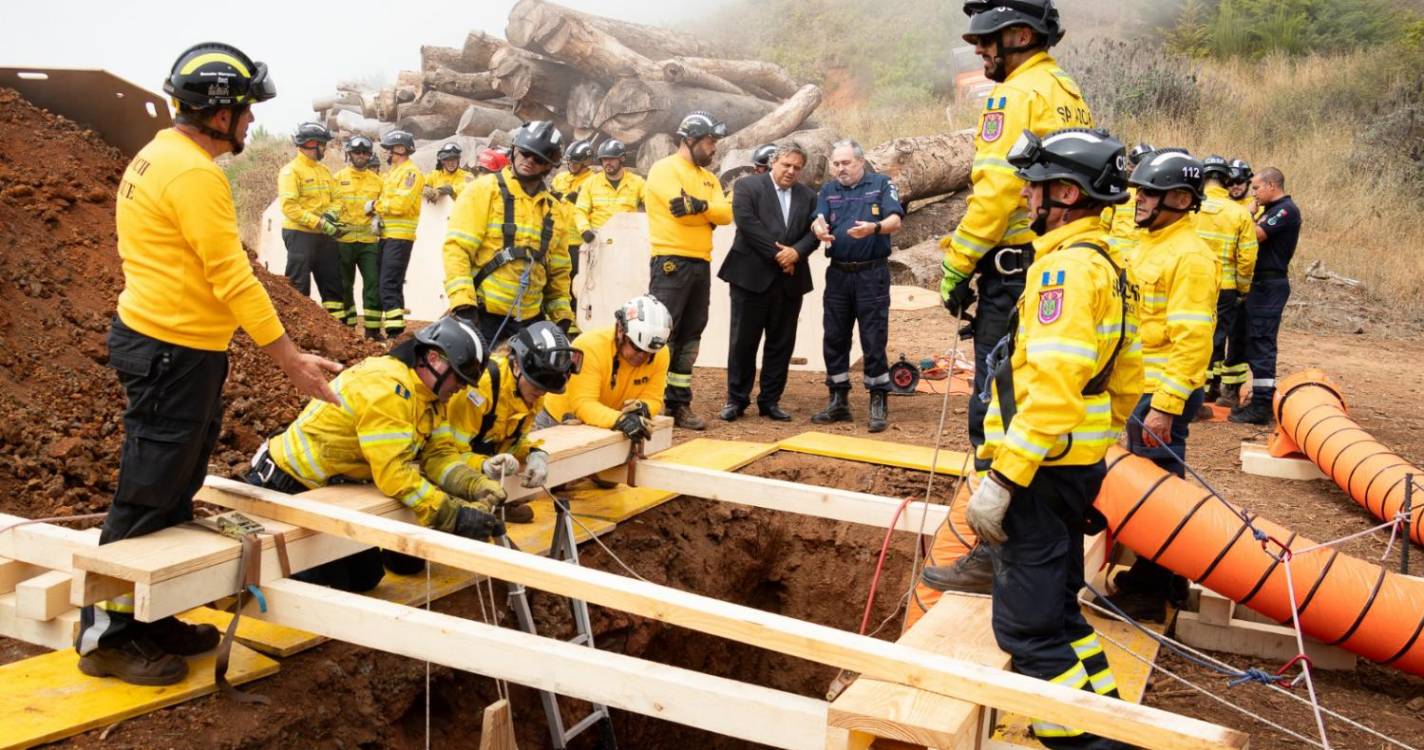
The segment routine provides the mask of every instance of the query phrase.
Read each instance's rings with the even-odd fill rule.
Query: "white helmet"
[[[619,328],[632,342],[640,350],[653,353],[663,348],[667,343],[672,324],[671,316],[666,306],[651,295],[642,295],[629,300],[615,313]]]

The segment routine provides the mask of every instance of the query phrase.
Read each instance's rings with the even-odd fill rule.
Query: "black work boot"
[[[1248,404],[1233,411],[1229,417],[1230,422],[1260,425],[1270,425],[1273,415],[1268,398],[1254,396]]]
[[[364,329],[364,334],[366,339],[376,341],[383,341],[385,337],[381,329],[368,327]]]
[[[1166,606],[1167,600],[1163,592],[1159,591],[1120,591],[1107,599],[1126,616],[1139,622],[1165,622],[1167,614]],[[1095,603],[1112,611],[1113,607],[1095,596]]]
[[[697,431],[702,431],[706,429],[706,425],[705,421],[694,414],[688,404],[679,404],[674,407],[672,414],[674,419],[675,427]]]
[[[1204,403],[1214,403],[1218,400],[1218,395],[1221,383],[1220,377],[1211,377],[1208,381],[1204,391]]]
[[[888,392],[883,390],[871,390],[869,398],[869,411],[868,432],[873,433],[883,432],[888,426],[888,415],[887,398]]]
[[[145,629],[145,633],[154,644],[163,651],[180,656],[191,656],[211,650],[217,646],[221,638],[219,630],[211,624],[189,624],[170,616],[153,622]]]
[[[992,560],[986,545],[978,544],[970,552],[950,565],[938,566],[927,566],[922,573],[922,580],[925,585],[935,590],[943,592],[958,592],[976,594],[990,594],[992,590],[993,572]]]
[[[831,388],[829,392],[829,400],[827,405],[823,410],[812,416],[811,421],[816,424],[825,424],[848,421],[852,421],[848,398],[849,388]]]
[[[79,658],[78,667],[84,674],[95,677],[105,677],[112,676],[130,684],[148,686],[162,686],[180,683],[188,674],[188,663],[180,656],[165,652],[144,636],[119,643],[101,646]]]
[[[528,503],[515,505],[511,504],[502,506],[503,520],[507,523],[515,523],[522,524],[534,522],[534,512],[532,508]]]

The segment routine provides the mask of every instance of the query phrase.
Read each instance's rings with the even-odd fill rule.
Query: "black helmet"
[[[1027,26],[1044,37],[1044,46],[1050,47],[1060,42],[1064,35],[1058,11],[1052,0],[965,0],[963,11],[970,17],[968,29],[963,35],[963,39],[973,45],[980,36],[992,34],[1013,26]]]
[[[349,153],[352,152],[362,152],[371,153],[373,150],[373,142],[366,136],[357,134],[349,137],[345,144],[345,151]]]
[[[1155,150],[1153,146],[1147,143],[1138,143],[1127,154],[1129,164],[1134,167],[1140,162],[1143,156]]]
[[[533,155],[547,164],[556,164],[560,159],[563,149],[563,137],[557,127],[550,121],[538,120],[525,123],[514,133],[512,143],[514,148]]]
[[[754,149],[752,157],[752,162],[756,167],[769,168],[772,160],[777,150],[776,144],[764,144]]]
[[[710,113],[703,111],[694,111],[683,118],[678,127],[676,134],[679,138],[694,140],[709,136],[720,139],[726,137],[727,131],[726,124],[718,120]]]
[[[451,142],[443,145],[437,152],[436,157],[437,163],[450,158],[459,158],[462,154],[462,149],[458,144]]]
[[[276,94],[275,86],[268,76],[267,66],[260,62],[254,62],[237,48],[219,42],[205,42],[193,46],[180,55],[173,65],[163,87],[176,106],[199,110],[220,106],[245,105],[272,99]]]
[[[1254,177],[1254,172],[1250,164],[1243,159],[1235,159],[1230,162],[1230,168],[1229,183],[1233,183],[1238,184],[1248,182]]]
[[[1198,203],[1203,197],[1203,164],[1183,149],[1173,148],[1163,148],[1146,155],[1129,177],[1129,183],[1140,188],[1166,192],[1175,189],[1184,189],[1192,192]]]
[[[582,362],[582,352],[573,348],[565,334],[553,322],[539,321],[523,329],[509,339],[510,352],[519,364],[522,377],[527,378],[542,390],[558,394],[563,393],[570,377],[580,371]]]
[[[626,158],[627,152],[626,145],[621,141],[617,139],[609,139],[599,146],[597,153],[598,159],[614,158],[621,159]]]
[[[565,160],[570,163],[575,164],[583,164],[592,160],[593,156],[593,148],[590,140],[579,140],[571,143],[565,154]]]
[[[293,136],[293,144],[301,148],[311,141],[315,141],[320,145],[324,145],[332,139],[332,135],[328,128],[320,123],[308,121],[299,124]]]
[[[403,130],[392,130],[381,136],[380,145],[383,149],[392,150],[397,146],[405,148],[408,154],[415,151],[415,142],[414,137],[410,132]]]
[[[451,366],[451,371],[461,380],[471,386],[477,385],[485,367],[487,348],[482,337],[470,324],[452,315],[446,315],[416,332],[414,336],[417,343],[417,353],[429,348],[438,349]]]
[[[1215,179],[1219,180],[1224,184],[1230,181],[1231,173],[1231,169],[1229,164],[1225,158],[1219,155],[1211,155],[1202,161],[1202,171],[1204,179]]]
[[[1038,183],[1060,180],[1072,182],[1095,200],[1107,203],[1121,203],[1127,199],[1126,184],[1127,159],[1123,145],[1102,129],[1068,128],[1050,133],[1041,140],[1030,131],[1025,130],[1008,154],[1008,162],[1017,169],[1016,175],[1027,182]]]

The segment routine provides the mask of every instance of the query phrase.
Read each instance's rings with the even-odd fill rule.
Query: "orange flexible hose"
[[[1281,381],[1274,404],[1278,427],[1270,442],[1269,451],[1273,456],[1303,455],[1313,462],[1343,490],[1375,517],[1383,521],[1393,520],[1403,509],[1406,490],[1406,478],[1412,474],[1416,480],[1410,519],[1410,537],[1418,544],[1424,544],[1424,530],[1420,524],[1424,506],[1424,471],[1376,440],[1350,417],[1339,389],[1320,370],[1305,370]]]
[[[1118,540],[1137,553],[1277,621],[1287,623],[1292,615],[1283,564],[1267,554],[1244,520],[1208,491],[1167,473],[1149,461],[1114,447],[1108,452],[1108,473],[1095,505],[1105,515]],[[1313,638],[1416,675],[1424,673],[1424,579],[1399,575],[1377,565],[1344,554],[1333,547],[1295,556],[1289,564],[1302,631]],[[1293,550],[1304,550],[1316,543],[1270,521],[1253,516],[1252,525]]]

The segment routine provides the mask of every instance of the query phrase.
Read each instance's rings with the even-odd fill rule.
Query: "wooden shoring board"
[[[75,642],[79,620],[79,610],[71,608],[48,620],[40,621],[20,616],[17,611],[15,593],[0,594],[0,637],[5,637],[53,649],[71,648]]]
[[[0,666],[0,750],[26,748],[68,737],[216,691],[213,668],[216,650],[188,659],[189,672],[184,681],[172,686],[148,687],[131,685],[113,678],[94,678],[82,674],[77,667],[78,655],[71,647]],[[232,684],[241,684],[273,674],[279,670],[278,663],[240,644],[233,644],[227,677]]]
[[[643,487],[621,485],[607,489],[583,487],[567,491],[571,511],[585,524],[590,518],[619,523],[677,497],[677,493]],[[775,452],[777,448],[776,444],[696,438],[655,454],[655,461],[729,471],[737,469]],[[642,467],[651,461],[639,461],[634,475],[637,480]],[[626,480],[626,472],[617,479]]]
[[[1328,478],[1313,462],[1303,456],[1287,457],[1277,457],[1271,455],[1266,445],[1258,443],[1242,442],[1240,450],[1241,469],[1244,473],[1272,478],[1295,480],[1323,480]]]
[[[972,470],[972,463],[964,451],[941,449],[936,461],[933,447],[810,431],[779,441],[778,445],[782,450],[929,472],[932,462],[938,475],[960,476],[967,470]]]
[[[1189,602],[1196,600],[1196,612],[1184,611],[1177,614],[1176,635],[1185,644],[1198,648],[1259,658],[1285,663],[1299,653],[1294,630],[1248,608],[1237,606],[1233,600],[1193,583]],[[1329,670],[1354,670],[1358,665],[1358,655],[1305,635],[1303,642],[1313,667]]]
[[[663,586],[534,556],[297,496],[290,496],[232,481],[209,478],[212,501],[229,508],[335,534],[560,595],[681,626],[804,659],[1010,711],[1026,713],[1141,746],[1174,750],[1245,747],[1248,738],[1244,733],[1164,711],[1123,702],[899,645]]]
[[[68,571],[72,569],[72,554],[97,547],[100,529],[78,530],[53,524],[26,523],[0,533],[0,557],[33,565],[47,570]],[[0,529],[29,521],[25,518],[0,513]]]

